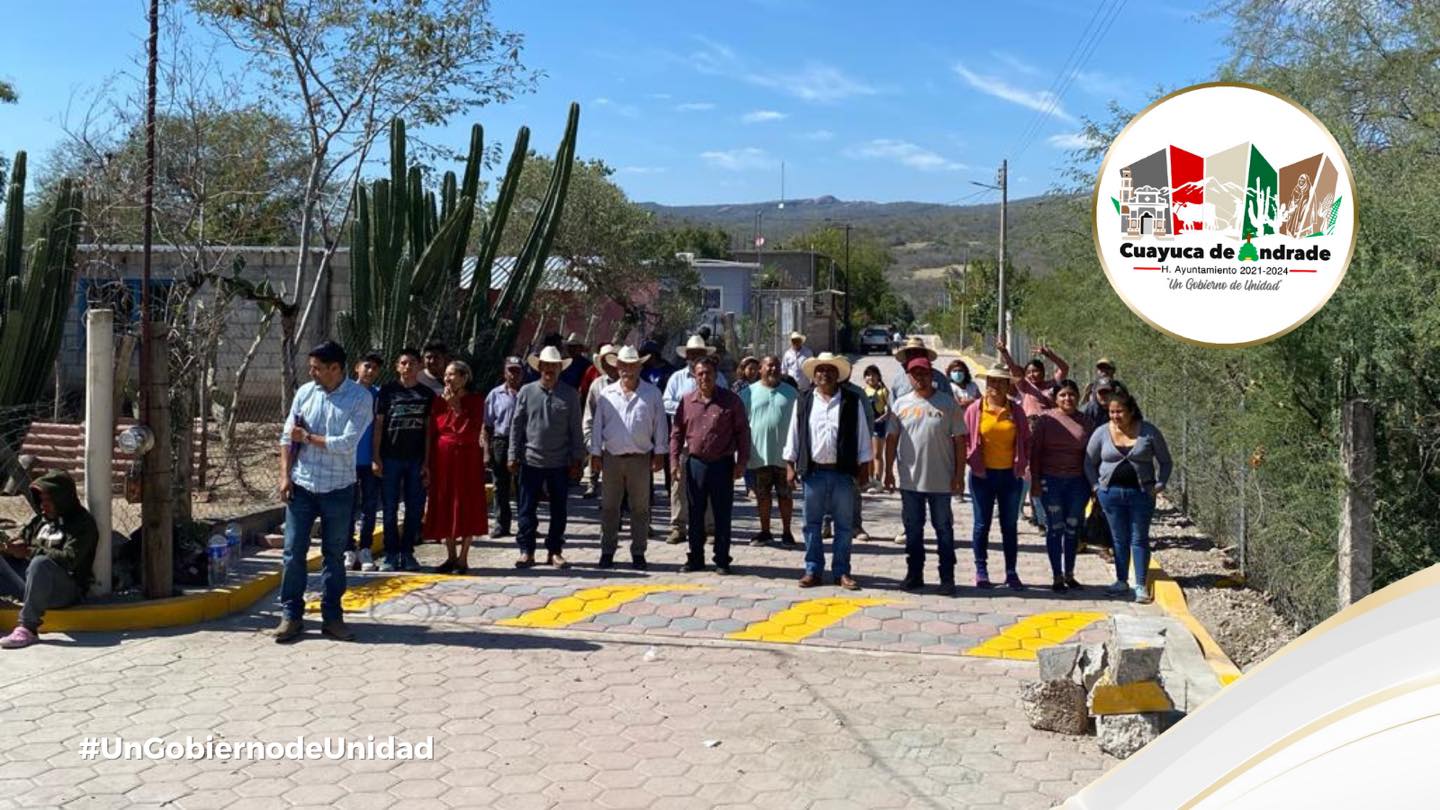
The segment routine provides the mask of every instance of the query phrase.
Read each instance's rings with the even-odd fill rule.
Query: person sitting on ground
[[[21,600],[19,622],[12,632],[0,640],[0,648],[16,650],[37,643],[40,625],[46,610],[65,607],[79,600],[87,592],[93,577],[92,570],[97,544],[97,528],[89,512],[79,503],[74,480],[64,471],[51,471],[38,478],[30,487],[41,510],[21,532],[19,539],[5,542],[0,548],[0,595]]]

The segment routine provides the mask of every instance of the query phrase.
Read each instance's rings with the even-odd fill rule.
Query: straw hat
[[[608,359],[613,358],[616,354],[616,348],[610,344],[604,344],[596,356],[596,362],[604,369],[615,369],[614,362],[607,362]]]
[[[545,346],[538,355],[532,355],[528,358],[528,362],[531,368],[538,371],[541,363],[556,363],[560,364],[562,370],[569,367],[573,361],[569,358],[563,358],[555,347],[551,346]]]
[[[846,357],[835,355],[829,352],[821,352],[817,357],[809,358],[802,363],[802,370],[806,376],[813,379],[815,369],[823,364],[837,368],[839,381],[849,380],[852,370],[852,366]]]
[[[650,354],[642,355],[632,346],[627,345],[621,347],[614,353],[617,359],[617,363],[632,363],[643,364],[649,360]]]
[[[793,331],[789,336],[789,340],[793,341],[797,339],[803,343],[806,341],[806,337],[801,333],[797,331]]]
[[[938,354],[932,349],[925,346],[921,338],[912,336],[906,339],[904,343],[894,352],[894,358],[903,364],[906,358],[906,354],[913,351],[924,351],[932,363],[938,359]]]
[[[1014,374],[1006,364],[1002,363],[996,363],[988,368],[976,372],[973,376],[977,379],[982,379],[986,380],[995,379],[1005,379],[1013,383],[1021,379]]]
[[[698,335],[693,335],[687,340],[686,344],[677,350],[679,355],[683,358],[689,359],[692,352],[701,352],[705,354],[713,354],[716,350],[705,343],[705,339]]]

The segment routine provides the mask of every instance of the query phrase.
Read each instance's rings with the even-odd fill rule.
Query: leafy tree
[[[18,94],[13,85],[4,80],[0,80],[0,103],[15,103],[18,99]]]
[[[311,317],[334,251],[343,241],[340,230],[350,214],[352,190],[375,140],[397,116],[421,126],[444,124],[453,116],[531,89],[537,77],[519,61],[524,37],[493,24],[489,0],[369,0],[191,0],[197,19],[245,57],[261,79],[258,91],[298,124],[308,163],[300,195],[297,262],[292,297],[281,310],[283,383],[285,391],[295,390],[296,339]],[[317,236],[325,248],[308,290],[302,292]]]
[[[707,226],[688,223],[675,227],[670,227],[663,231],[661,235],[665,245],[672,253],[687,252],[694,253],[696,258],[709,259],[726,259],[729,255],[731,240],[730,233],[718,226]]]

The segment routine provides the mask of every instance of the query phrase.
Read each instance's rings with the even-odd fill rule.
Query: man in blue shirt
[[[498,527],[490,533],[493,540],[511,535],[513,479],[508,468],[510,433],[516,400],[523,378],[524,362],[517,356],[510,356],[505,362],[503,381],[487,394],[484,409],[483,439],[487,447],[487,457],[494,480]]]
[[[304,594],[308,576],[307,559],[315,519],[321,522],[323,634],[340,641],[353,640],[354,635],[343,622],[341,601],[347,585],[343,553],[351,532],[357,447],[374,410],[374,396],[363,386],[347,378],[345,349],[333,341],[324,341],[308,354],[308,369],[312,382],[303,385],[295,394],[280,437],[281,499],[286,503],[283,566],[280,596],[283,619],[273,634],[277,644],[295,641],[303,632]]]
[[[347,544],[345,555],[346,570],[374,571],[375,567],[371,550],[382,481],[373,471],[371,465],[373,453],[373,420],[368,424],[357,448],[356,463],[356,483],[354,513],[352,520],[357,527],[357,533]],[[356,381],[370,391],[373,396],[378,396],[380,388],[376,383],[384,361],[378,353],[370,352],[355,365]]]

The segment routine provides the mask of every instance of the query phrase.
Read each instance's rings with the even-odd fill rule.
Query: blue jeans
[[[684,480],[689,517],[687,529],[689,545],[688,564],[700,568],[704,563],[705,521],[706,508],[710,509],[714,521],[713,556],[716,566],[728,567],[731,563],[730,547],[731,541],[731,519],[734,497],[734,459],[729,457],[707,462],[693,456],[687,456]]]
[[[1078,542],[1078,532],[1084,520],[1084,509],[1090,493],[1089,481],[1083,476],[1047,476],[1042,477],[1043,493],[1042,498],[1046,519],[1046,545],[1053,576],[1057,578],[1074,574]]]
[[[78,601],[82,595],[76,582],[60,564],[44,555],[24,560],[12,557],[0,557],[0,595],[22,600],[19,624],[37,633],[47,609],[66,607]]]
[[[357,480],[352,518],[352,524],[358,523],[358,533],[347,543],[346,550],[369,549],[373,544],[373,537],[377,511],[380,499],[381,477],[375,476],[369,466],[357,466],[356,471]]]
[[[286,507],[280,602],[284,617],[293,620],[302,619],[304,609],[304,593],[308,578],[307,559],[314,522],[318,518],[321,524],[322,576],[322,617],[325,622],[342,618],[341,600],[346,588],[346,575],[343,554],[352,530],[351,518],[354,500],[354,484],[320,495],[297,485]]]
[[[562,554],[568,515],[569,467],[542,468],[521,464],[518,477],[518,505],[516,542],[522,554],[529,556],[535,553],[539,521],[538,508],[542,486],[548,495],[550,521],[545,541],[547,554]]]
[[[1150,553],[1149,536],[1150,524],[1154,509],[1154,496],[1143,490],[1126,487],[1101,487],[1098,492],[1098,498],[1111,532],[1117,581],[1127,581],[1128,570],[1133,559],[1135,588],[1145,587]]]
[[[824,542],[822,538],[822,525],[825,514],[833,516],[832,569],[836,578],[851,575],[850,560],[856,488],[854,477],[836,470],[812,470],[803,481],[803,504],[805,555],[805,573],[819,577],[825,570]]]
[[[426,495],[422,480],[423,461],[404,459],[382,459],[382,497],[384,505],[384,551],[386,559],[394,563],[402,554],[413,554],[422,529],[423,517]],[[402,534],[399,524],[399,505],[403,496],[407,516]]]
[[[1003,552],[1007,577],[1016,574],[1018,551],[1018,524],[1022,486],[1022,480],[1016,477],[1012,469],[988,469],[982,478],[971,471],[969,475],[969,489],[972,494],[974,510],[972,544],[978,576],[988,576],[988,556],[989,534],[996,507],[998,503]]]
[[[924,523],[927,509],[937,538],[938,564],[939,579],[942,584],[953,584],[956,559],[951,493],[926,493],[901,489],[902,519],[906,539],[905,543],[907,578],[922,582],[926,552],[923,537]]]

